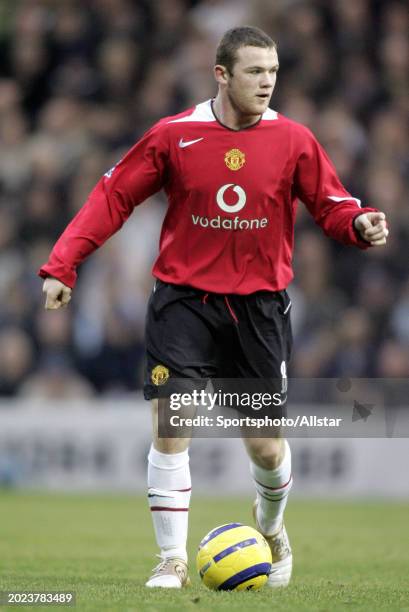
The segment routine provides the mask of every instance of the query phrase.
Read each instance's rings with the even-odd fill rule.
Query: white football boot
[[[267,586],[272,588],[283,587],[287,587],[290,581],[292,572],[292,553],[287,533],[283,522],[277,532],[272,535],[265,535],[260,528],[257,518],[257,509],[258,503],[256,499],[253,506],[253,515],[256,525],[257,530],[263,535],[269,545],[272,555],[272,567],[268,579]]]
[[[152,575],[146,583],[145,586],[152,588],[152,587],[171,588],[180,588],[190,585],[190,580],[188,574],[188,568],[187,564],[183,559],[177,558],[164,558],[158,555],[161,559],[161,561],[152,571]]]

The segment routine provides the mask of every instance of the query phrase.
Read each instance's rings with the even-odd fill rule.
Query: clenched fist
[[[61,307],[67,306],[67,305],[71,299],[71,288],[67,286],[57,279],[50,277],[45,279],[43,286],[43,293],[46,293],[45,309],[57,309]]]
[[[387,227],[384,213],[380,212],[371,212],[367,213],[364,213],[355,218],[354,223],[355,228],[359,233],[362,238],[373,246],[378,246],[385,245],[389,231]]]

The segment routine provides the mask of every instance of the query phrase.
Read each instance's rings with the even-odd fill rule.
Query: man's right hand
[[[46,293],[45,309],[57,309],[61,307],[67,306],[67,305],[71,299],[71,288],[67,286],[57,279],[50,277],[45,279],[43,286],[43,293]]]

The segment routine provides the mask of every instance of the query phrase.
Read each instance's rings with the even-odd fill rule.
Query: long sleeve
[[[142,137],[118,163],[102,177],[90,194],[86,202],[64,231],[54,246],[47,263],[40,268],[39,273],[41,277],[53,276],[73,289],[77,276],[76,267],[121,228],[136,206],[163,187],[166,181],[166,173],[168,153],[168,147],[163,129],[158,123]]]
[[[308,129],[303,128],[302,139],[298,144],[301,150],[296,167],[294,186],[295,194],[306,206],[316,222],[324,231],[327,235],[346,245],[354,245],[364,249],[370,246],[367,242],[361,239],[353,226],[353,220],[362,213],[376,211],[377,209],[369,207],[361,207],[360,200],[354,197],[344,188],[337,175],[334,167],[323,149]]]

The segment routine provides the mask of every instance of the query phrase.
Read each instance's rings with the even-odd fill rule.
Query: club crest
[[[242,168],[245,163],[245,154],[238,149],[232,149],[225,153],[225,157],[224,159],[227,167],[232,171],[236,171]]]
[[[166,383],[169,378],[169,369],[162,365],[157,365],[152,371],[151,375],[151,379],[154,385],[159,386],[160,386]]]

